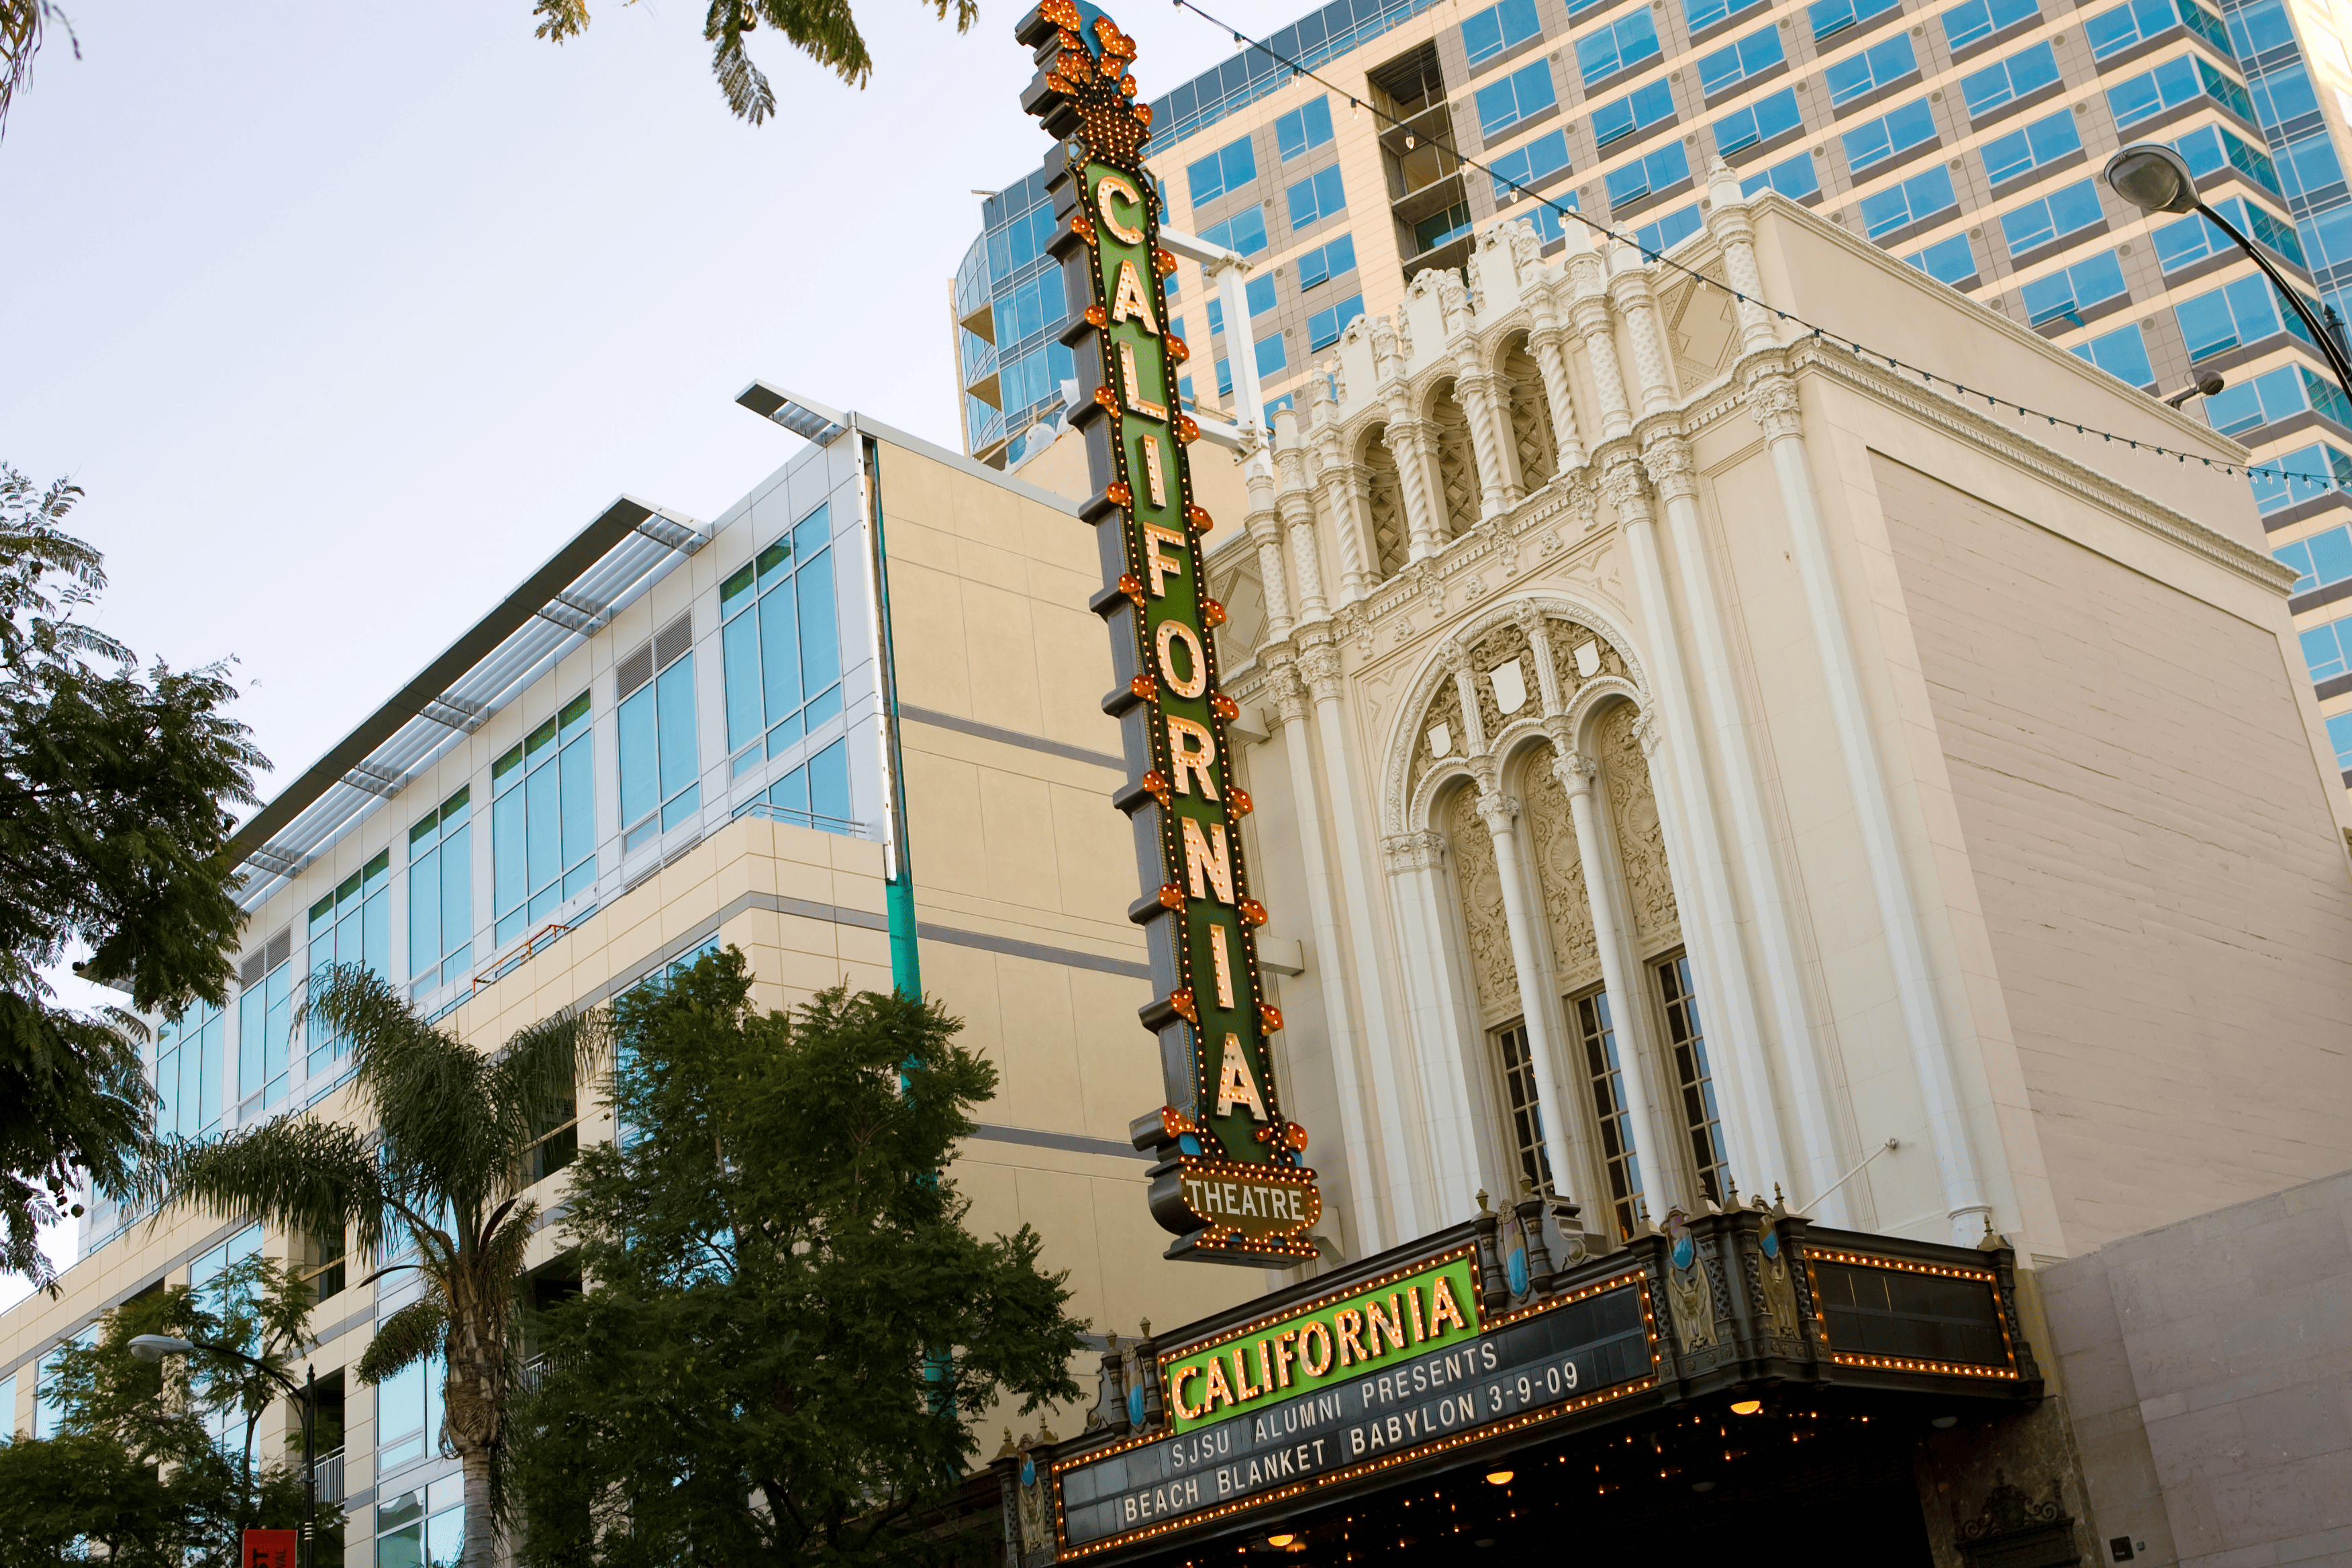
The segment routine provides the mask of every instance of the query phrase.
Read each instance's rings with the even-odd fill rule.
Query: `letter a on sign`
[[[1253,1079],[1237,1034],[1227,1034],[1225,1039],[1217,1102],[1217,1115],[1231,1115],[1236,1108],[1246,1108],[1255,1120],[1265,1121],[1266,1114],[1260,1094]]]

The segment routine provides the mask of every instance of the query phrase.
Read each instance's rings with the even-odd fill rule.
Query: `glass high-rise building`
[[[2142,0],[2068,7],[2053,0],[1506,0],[1476,10],[1415,0],[1337,0],[1267,37],[1331,86],[1294,77],[1262,52],[1246,48],[1154,101],[1152,153],[1172,223],[1252,259],[1247,328],[1237,330],[1190,262],[1172,279],[1178,328],[1193,346],[1192,401],[1229,406],[1234,352],[1252,355],[1268,406],[1282,406],[1356,315],[1390,313],[1419,270],[1462,265],[1476,230],[1523,215],[1556,244],[1560,218],[1453,152],[1664,250],[1699,229],[1706,169],[1723,157],[1751,191],[1769,185],[2133,384],[2167,396],[2218,373],[2226,389],[2186,405],[2294,478],[2253,481],[2273,550],[2305,574],[2294,605],[2339,768],[2352,771],[2352,407],[2258,269],[2202,217],[2145,216],[2105,190],[2098,170],[2118,145],[2156,140],[2174,145],[2199,174],[2200,189],[2311,298],[2352,319],[2352,205],[2345,153],[2352,80],[2343,24],[2325,0]],[[1064,295],[1045,245],[1053,219],[1034,174],[993,197],[955,285],[968,451],[1000,467],[1020,461],[1065,413]]]

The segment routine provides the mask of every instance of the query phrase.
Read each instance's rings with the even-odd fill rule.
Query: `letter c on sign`
[[[1096,200],[1098,212],[1105,225],[1118,240],[1128,244],[1141,244],[1145,238],[1143,231],[1122,221],[1113,211],[1113,200],[1115,196],[1130,205],[1141,206],[1142,199],[1135,186],[1123,176],[1108,173],[1098,182]]]
[[[1179,1417],[1187,1420],[1197,1419],[1203,1412],[1200,1406],[1188,1407],[1182,1396],[1181,1389],[1188,1377],[1198,1378],[1205,1377],[1205,1372],[1199,1364],[1179,1368],[1171,1378],[1171,1398]]]

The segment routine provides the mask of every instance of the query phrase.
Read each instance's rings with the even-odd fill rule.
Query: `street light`
[[[2107,162],[2103,177],[2117,195],[2146,213],[2200,214],[2227,235],[2262,269],[2307,328],[2346,395],[2352,397],[2352,369],[2333,331],[2315,316],[2299,290],[2290,286],[2267,258],[2226,219],[2200,199],[2193,174],[2183,158],[2168,145],[2143,142],[2120,148]]]
[[[178,1337],[149,1334],[133,1337],[127,1346],[136,1360],[158,1364],[167,1356],[204,1352],[226,1356],[251,1365],[281,1384],[290,1397],[299,1401],[303,1447],[306,1515],[300,1542],[300,1568],[315,1568],[316,1479],[314,1449],[315,1369],[306,1366],[306,1381],[299,1384],[274,1366],[232,1348]]]

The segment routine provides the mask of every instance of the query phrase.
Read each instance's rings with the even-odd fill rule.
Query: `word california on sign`
[[[1255,941],[1267,911],[1251,894],[1241,827],[1252,803],[1234,779],[1229,726],[1239,710],[1220,688],[1213,633],[1225,613],[1205,586],[1202,541],[1215,521],[1195,500],[1186,448],[1201,433],[1180,402],[1177,370],[1191,353],[1169,317],[1164,280],[1176,258],[1159,245],[1160,194],[1142,158],[1151,110],[1136,100],[1135,45],[1105,14],[1082,0],[1045,0],[1018,28],[1042,67],[1024,102],[1063,143],[1064,159],[1049,187],[1067,226],[1052,246],[1084,318],[1065,335],[1075,350],[1090,337],[1096,353],[1077,355],[1082,384],[1092,387],[1072,421],[1085,437],[1096,495],[1082,513],[1097,527],[1105,585],[1092,605],[1110,626],[1117,683],[1103,706],[1120,721],[1130,781],[1115,802],[1129,816],[1144,886],[1130,916],[1145,929],[1155,994],[1141,1017],[1159,1043],[1167,1102],[1133,1124],[1135,1145],[1159,1154],[1148,1198],[1155,1219],[1178,1237],[1169,1255],[1284,1268],[1318,1255],[1308,1237],[1322,1210],[1314,1172],[1303,1163],[1306,1131],[1282,1115],[1271,1047],[1282,1016],[1265,998]]]
[[[1337,1295],[1212,1342],[1165,1355],[1160,1360],[1171,1427],[1181,1434],[1246,1413],[1263,1405],[1311,1394],[1331,1382],[1391,1371],[1400,1363],[1474,1339],[1480,1329],[1474,1256],[1465,1249],[1409,1274]]]

